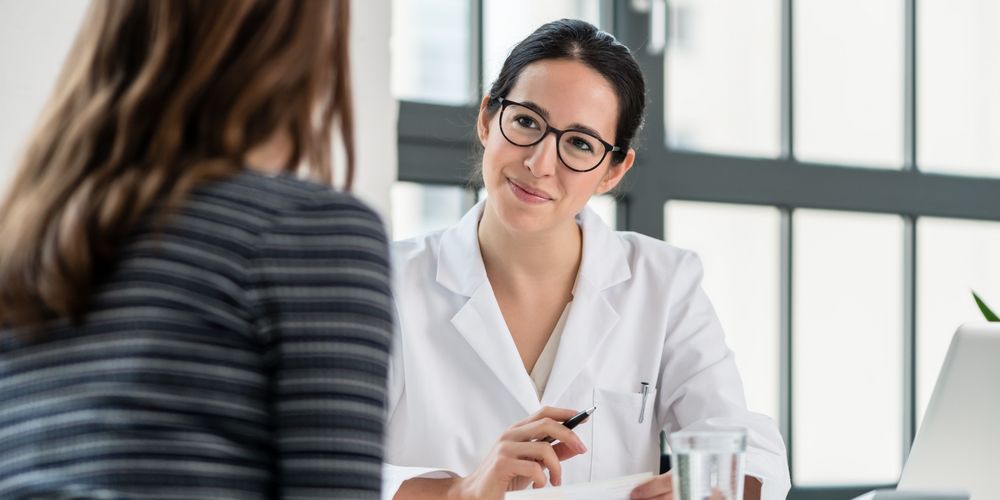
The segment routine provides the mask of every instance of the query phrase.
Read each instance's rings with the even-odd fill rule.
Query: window
[[[918,84],[918,151],[920,163],[927,171],[967,175],[1000,176],[1000,93],[1000,57],[997,52],[1000,42],[1000,3],[992,0],[955,0],[947,2],[920,0],[918,4]]]
[[[798,484],[811,486],[829,484],[880,484],[896,482],[901,471],[903,425],[902,376],[903,352],[903,295],[902,291],[903,221],[899,216],[802,209],[794,212],[792,288],[793,382],[792,404],[793,428],[792,472]]]
[[[548,0],[541,2],[534,0],[483,0],[483,67],[482,71],[483,93],[499,74],[503,62],[515,44],[530,34],[538,27],[547,22],[564,18],[572,18],[581,19],[600,26],[600,3],[596,0]]]
[[[472,101],[474,92],[473,78],[474,74],[471,54],[473,30],[470,24],[474,17],[468,0],[393,0],[392,9],[391,62],[393,94],[400,99],[448,104],[464,104]]]
[[[677,0],[670,5],[671,30],[665,66],[666,95],[665,104],[667,143],[674,149],[774,157],[778,156],[780,147],[779,70],[780,40],[778,0],[723,1],[719,0]]]
[[[406,182],[397,182],[392,188],[391,196],[392,214],[392,239],[397,240],[406,239],[437,230],[444,229],[458,222],[467,210],[472,207],[473,193],[469,190],[460,186],[422,184]]]
[[[901,168],[903,152],[903,13],[903,2],[856,0],[795,0],[794,5],[794,131],[796,156],[805,161],[842,164],[863,167]]]

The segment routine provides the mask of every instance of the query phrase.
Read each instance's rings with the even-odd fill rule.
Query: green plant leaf
[[[985,304],[975,292],[972,292],[972,294],[976,303],[986,319],[991,322],[1000,322],[1000,318]]]

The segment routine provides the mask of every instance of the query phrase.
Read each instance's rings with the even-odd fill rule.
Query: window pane
[[[546,22],[563,18],[576,18],[600,26],[600,2],[596,0],[483,0],[483,58],[482,79],[485,93],[498,75],[504,61],[511,50],[516,44]]]
[[[903,222],[898,216],[809,210],[797,210],[793,220],[793,472],[798,485],[894,483],[899,477],[902,452],[902,366],[903,310],[902,286]]]
[[[779,100],[780,13],[778,0],[672,0],[670,11],[670,25],[665,64],[666,100],[665,107],[667,142],[671,148],[761,156],[778,156],[780,147]]]
[[[952,336],[959,325],[965,322],[984,320],[971,295],[973,289],[996,312],[1000,311],[1000,223],[932,218],[920,218],[918,222],[917,277],[918,290],[917,301],[917,397],[918,423],[928,402]]]
[[[726,333],[726,341],[736,356],[736,362],[743,379],[748,405],[751,410],[771,416],[777,422],[779,411],[779,336],[780,332],[779,279],[780,212],[776,208],[728,204],[671,201],[666,204],[665,219],[665,233],[670,244],[697,251],[704,265],[703,286],[713,303]]]
[[[918,106],[919,162],[921,170],[949,173],[1000,176],[1000,103],[1000,29],[1000,3],[993,0],[954,0],[945,2],[920,0],[918,4]]]
[[[456,186],[428,185],[405,182],[396,182],[391,189],[392,235],[394,240],[406,239],[432,231],[446,228],[458,222],[464,214],[473,205],[473,195],[467,188]]]
[[[801,160],[899,169],[902,163],[903,111],[903,1],[841,0],[796,0],[794,7],[794,135],[796,156]]]
[[[394,95],[401,99],[449,104],[464,104],[470,102],[473,88],[471,63],[473,56],[470,52],[472,27],[471,2],[464,0],[393,0],[392,11],[392,86]]]

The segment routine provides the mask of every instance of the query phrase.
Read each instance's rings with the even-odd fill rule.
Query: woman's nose
[[[557,135],[550,130],[542,140],[530,148],[530,153],[525,160],[525,165],[535,177],[542,177],[554,174],[559,165]]]

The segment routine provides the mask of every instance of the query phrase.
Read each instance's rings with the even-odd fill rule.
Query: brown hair
[[[354,160],[351,97],[348,64],[349,0],[176,0],[164,1],[94,0],[0,209],[0,326],[7,328],[32,327],[51,314],[78,319],[86,310],[88,293],[115,256],[116,248],[143,217],[153,215],[159,220],[176,207],[193,188],[206,181],[228,177],[244,169],[248,151],[278,134],[286,134],[292,150],[283,170],[296,173],[305,164],[314,180],[332,183],[331,146],[335,124],[343,140],[346,159],[345,186],[350,189]]]

